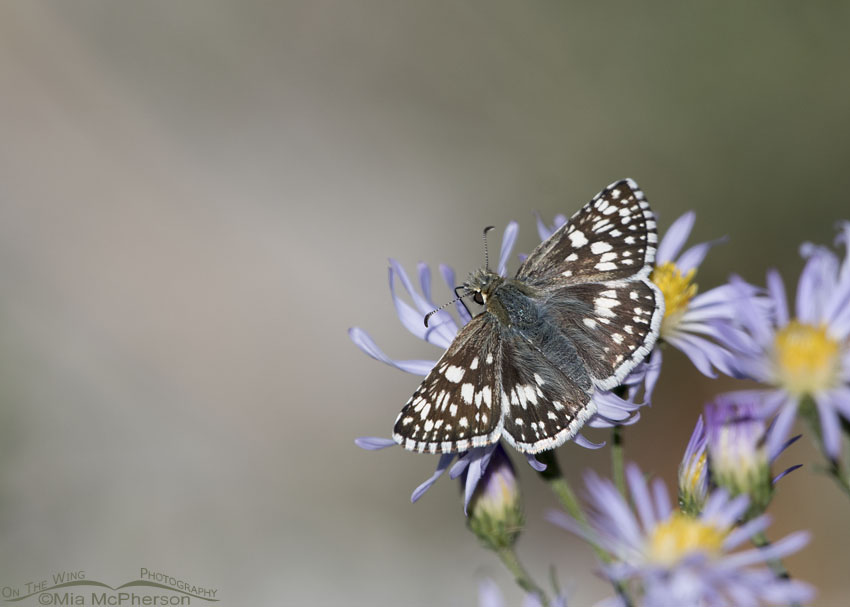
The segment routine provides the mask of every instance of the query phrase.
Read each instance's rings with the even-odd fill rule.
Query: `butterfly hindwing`
[[[571,285],[552,292],[542,305],[551,325],[557,327],[573,345],[598,389],[609,390],[622,383],[626,376],[650,352],[656,341],[664,311],[664,299],[658,288],[647,279],[628,281],[619,281]]]
[[[593,387],[589,376],[580,369],[569,376],[559,369],[532,343],[517,333],[514,339],[505,339],[503,344],[502,373],[502,393],[501,397],[505,438],[520,452],[535,453],[557,447],[576,434],[583,424],[596,410],[591,398]]]
[[[454,341],[401,410],[394,427],[393,439],[406,449],[420,452],[447,453],[462,451],[496,442],[501,435],[500,382],[501,343],[498,321],[490,314],[484,313],[475,317],[461,329]]]
[[[597,195],[545,241],[536,247],[519,269],[516,278],[545,289],[575,283],[621,280],[648,275],[655,256],[657,237],[656,220],[642,192],[633,180],[626,179],[611,184]]]

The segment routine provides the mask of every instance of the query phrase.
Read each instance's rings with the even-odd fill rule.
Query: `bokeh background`
[[[392,357],[437,357],[397,324],[386,286],[388,255],[413,269],[417,261],[450,262],[462,276],[482,263],[481,227],[520,220],[519,251],[536,244],[533,214],[570,213],[610,181],[630,175],[641,184],[665,228],[687,208],[699,214],[692,242],[728,235],[699,272],[702,289],[721,284],[732,272],[760,282],[767,267],[778,266],[792,286],[801,267],[797,248],[802,241],[832,242],[836,220],[849,218],[850,161],[850,4],[790,2],[463,2],[308,1],[50,2],[31,0],[0,5],[0,585],[19,584],[65,569],[84,569],[89,577],[118,585],[148,566],[219,590],[223,605],[475,605],[479,581],[494,578],[511,605],[521,600],[507,573],[465,530],[457,486],[446,478],[414,506],[408,495],[432,471],[436,459],[392,449],[372,454],[354,447],[356,435],[384,435],[418,380],[368,359],[348,341],[347,328],[363,326]],[[781,460],[807,466],[784,481],[774,505],[773,538],[804,527],[815,535],[804,553],[787,561],[792,573],[819,586],[818,606],[845,606],[850,589],[845,554],[850,541],[850,504],[817,468],[818,455],[804,439]],[[670,482],[704,400],[736,383],[704,379],[679,355],[668,356],[654,405],[626,435],[627,456]],[[610,592],[594,575],[591,551],[541,520],[554,501],[523,462],[519,462],[529,522],[518,549],[539,580],[554,563],[576,606],[588,605]],[[559,456],[575,483],[587,467],[608,471],[608,454],[567,445]]]

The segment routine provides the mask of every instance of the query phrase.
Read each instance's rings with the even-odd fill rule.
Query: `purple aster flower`
[[[843,261],[830,249],[805,243],[800,250],[806,262],[798,282],[796,296],[796,315],[791,316],[782,279],[776,270],[767,273],[767,287],[774,314],[765,314],[751,301],[744,299],[738,309],[739,320],[746,332],[746,339],[737,342],[736,368],[741,375],[768,385],[772,388],[759,392],[763,405],[762,414],[769,415],[778,411],[772,442],[781,443],[790,432],[799,404],[812,401],[818,412],[825,454],[836,461],[841,453],[841,417],[850,421],[850,251],[846,251]],[[850,222],[844,222],[837,240],[850,250]],[[752,288],[735,278],[732,284],[744,293]]]
[[[813,588],[803,582],[781,578],[765,565],[768,561],[782,558],[800,550],[809,540],[807,532],[796,532],[769,546],[737,550],[748,540],[768,528],[769,520],[765,514],[739,525],[748,507],[748,498],[744,494],[732,499],[725,490],[719,489],[708,495],[700,516],[690,516],[672,508],[663,482],[658,478],[649,487],[637,465],[629,464],[626,473],[634,509],[610,481],[601,479],[591,471],[585,476],[591,502],[588,514],[588,528],[562,512],[552,513],[549,518],[554,523],[582,537],[611,555],[612,561],[601,566],[609,579],[618,584],[642,607],[669,607],[698,604],[703,607],[756,606],[764,604],[787,605],[809,601],[813,596]],[[623,604],[617,598],[607,604]]]
[[[773,428],[767,428],[764,420],[758,413],[760,403],[756,395],[745,396],[741,395],[734,399],[728,396],[720,396],[706,407],[706,432],[710,479],[713,486],[724,488],[733,496],[747,494],[750,500],[749,517],[762,513],[770,502],[775,482],[799,466],[793,466],[774,478],[771,472],[771,465],[783,450],[798,439],[799,435],[783,443],[772,439]]]
[[[431,296],[431,270],[424,262],[418,265],[419,290],[417,290],[400,264],[391,258],[389,272],[390,291],[400,322],[415,336],[444,349],[449,347],[461,326],[465,325],[472,317],[460,301],[455,304],[457,319],[446,309],[437,312],[431,317],[428,328],[424,326],[423,317],[437,307]],[[593,398],[597,411],[585,425],[594,428],[604,428],[619,424],[634,423],[638,418],[637,409],[646,403],[635,403],[639,385],[647,381],[651,366],[642,363],[623,381],[626,389],[625,399],[611,392],[595,391]],[[401,360],[390,358],[378,347],[367,333],[358,327],[349,329],[350,338],[360,349],[373,358],[409,373],[425,376],[436,365],[436,360]],[[473,448],[461,455],[451,474],[454,479],[468,467],[465,507],[467,506],[478,480],[485,471],[495,445]],[[518,232],[518,224],[512,221],[504,231],[497,271],[504,277],[508,260]],[[449,466],[453,459],[453,455],[442,455],[433,476],[420,485],[412,494],[412,502],[421,497]],[[371,437],[357,439],[356,444],[364,449],[380,449],[396,444],[390,439]],[[446,284],[452,291],[456,286],[454,269],[442,264],[439,269]],[[583,447],[595,449],[605,445],[592,442],[579,433],[570,440]],[[414,305],[410,305],[397,293],[396,286],[398,280]],[[529,462],[538,471],[546,468],[530,454],[525,454]]]
[[[734,396],[722,395],[706,406],[705,419],[699,417],[679,467],[678,482],[680,507],[686,514],[697,515],[701,512],[710,488],[720,487],[726,489],[733,497],[742,493],[749,495],[751,503],[751,514],[762,513],[771,499],[774,483],[801,465],[792,466],[775,477],[771,476],[771,465],[783,450],[800,438],[799,434],[784,443],[772,440],[773,428],[766,427],[764,420],[758,413],[760,402],[757,395],[741,393]]]
[[[724,345],[730,334],[737,331],[732,321],[736,318],[736,309],[742,300],[758,305],[756,298],[757,291],[753,288],[744,291],[725,285],[700,293],[694,279],[697,270],[712,246],[720,241],[700,243],[680,252],[694,225],[695,212],[688,212],[679,217],[670,227],[659,244],[655,265],[651,278],[661,290],[665,298],[665,314],[661,327],[660,338],[685,354],[699,371],[708,377],[716,377],[715,369],[733,376],[732,355]],[[653,354],[653,362],[661,363],[661,350],[657,348]]]

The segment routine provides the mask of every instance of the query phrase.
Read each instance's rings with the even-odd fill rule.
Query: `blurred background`
[[[466,532],[457,485],[445,477],[415,506],[409,492],[431,474],[437,458],[391,450],[365,453],[352,444],[357,435],[384,435],[419,380],[368,359],[348,341],[347,328],[363,326],[391,357],[436,358],[439,353],[407,333],[396,320],[387,287],[387,257],[394,256],[413,272],[418,261],[451,263],[462,277],[482,262],[481,228],[520,221],[519,252],[537,244],[533,214],[571,213],[609,182],[630,175],[641,184],[665,228],[688,208],[699,215],[691,243],[728,235],[699,271],[700,288],[716,287],[733,272],[760,283],[768,266],[779,267],[792,287],[801,266],[797,248],[803,240],[831,243],[836,220],[850,218],[850,69],[850,5],[784,2],[427,2],[343,1],[229,2],[31,2],[0,6],[0,585],[19,584],[65,569],[84,569],[88,577],[117,585],[135,577],[142,566],[218,589],[223,605],[475,605],[479,581],[493,577],[511,605],[521,598],[501,564]],[[807,464],[783,482],[772,508],[774,539],[802,527],[815,534],[809,548],[787,562],[793,575],[818,585],[818,605],[846,605],[850,504],[817,468],[818,455],[806,438],[784,455],[781,464]],[[707,398],[739,384],[704,379],[677,353],[668,356],[653,406],[625,435],[627,457],[671,482],[696,418]],[[529,522],[517,548],[538,580],[554,565],[575,606],[586,606],[611,592],[595,575],[591,550],[541,519],[555,501],[524,462],[518,461]],[[609,470],[608,450],[590,452],[570,444],[559,451],[569,478],[579,483],[583,469]]]

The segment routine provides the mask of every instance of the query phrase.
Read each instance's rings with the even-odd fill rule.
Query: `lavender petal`
[[[353,327],[349,329],[349,336],[353,343],[365,353],[371,357],[379,361],[409,373],[421,376],[427,375],[436,363],[436,361],[424,360],[394,360],[385,355],[366,332],[358,327]]]
[[[525,453],[528,463],[534,470],[538,472],[542,472],[546,470],[547,466],[545,463],[543,463],[536,459],[535,455],[530,453]]]
[[[577,445],[585,448],[594,450],[599,449],[605,446],[606,442],[596,443],[592,442],[581,434],[576,434],[573,440]]]
[[[655,504],[655,508],[656,514],[659,520],[663,520],[669,517],[672,510],[668,493],[663,481],[660,479],[655,479],[651,486]]]
[[[641,471],[636,465],[629,465],[626,469],[626,477],[632,499],[637,511],[644,529],[647,531],[651,530],[657,522],[653,506],[653,502],[645,480]]]
[[[356,445],[362,449],[369,450],[379,450],[398,445],[393,439],[381,437],[359,437],[354,440]]]
[[[505,607],[505,603],[501,593],[495,583],[489,579],[485,579],[479,584],[478,607]]]
[[[454,269],[447,265],[441,264],[440,269],[444,279],[450,290],[454,291],[456,286]],[[461,326],[465,325],[471,320],[471,316],[468,310],[462,301],[458,300],[455,304],[455,308],[461,321]]]
[[[511,221],[505,229],[503,236],[497,273],[502,276],[506,276],[506,265],[517,236],[519,227],[517,221]]]
[[[431,276],[430,267],[426,264],[420,261],[417,265],[417,269],[422,293],[425,300],[431,309],[435,308],[436,306],[433,301],[431,291]]]
[[[820,395],[815,395],[815,401],[820,419],[821,429],[823,440],[823,444],[825,451],[833,461],[838,460],[841,450],[841,426],[839,418],[834,408],[830,407],[828,399]]]
[[[678,218],[670,227],[665,234],[660,243],[656,255],[656,265],[660,265],[674,259],[678,254],[691,232],[695,219],[695,212],[689,211]]]
[[[802,467],[804,464],[797,464],[788,468],[782,472],[772,479],[772,484],[776,484],[779,480],[783,478],[792,472]]]
[[[777,270],[772,269],[767,272],[767,287],[774,304],[774,309],[778,326],[784,326],[788,324],[789,320],[786,292],[782,278]]]
[[[419,500],[444,472],[454,457],[454,454],[443,454],[440,458],[436,469],[432,476],[417,487],[411,495],[411,502],[414,503]]]
[[[698,268],[705,258],[710,249],[716,245],[728,240],[725,237],[693,246],[680,255],[676,263],[676,265],[683,275],[691,270]]]

